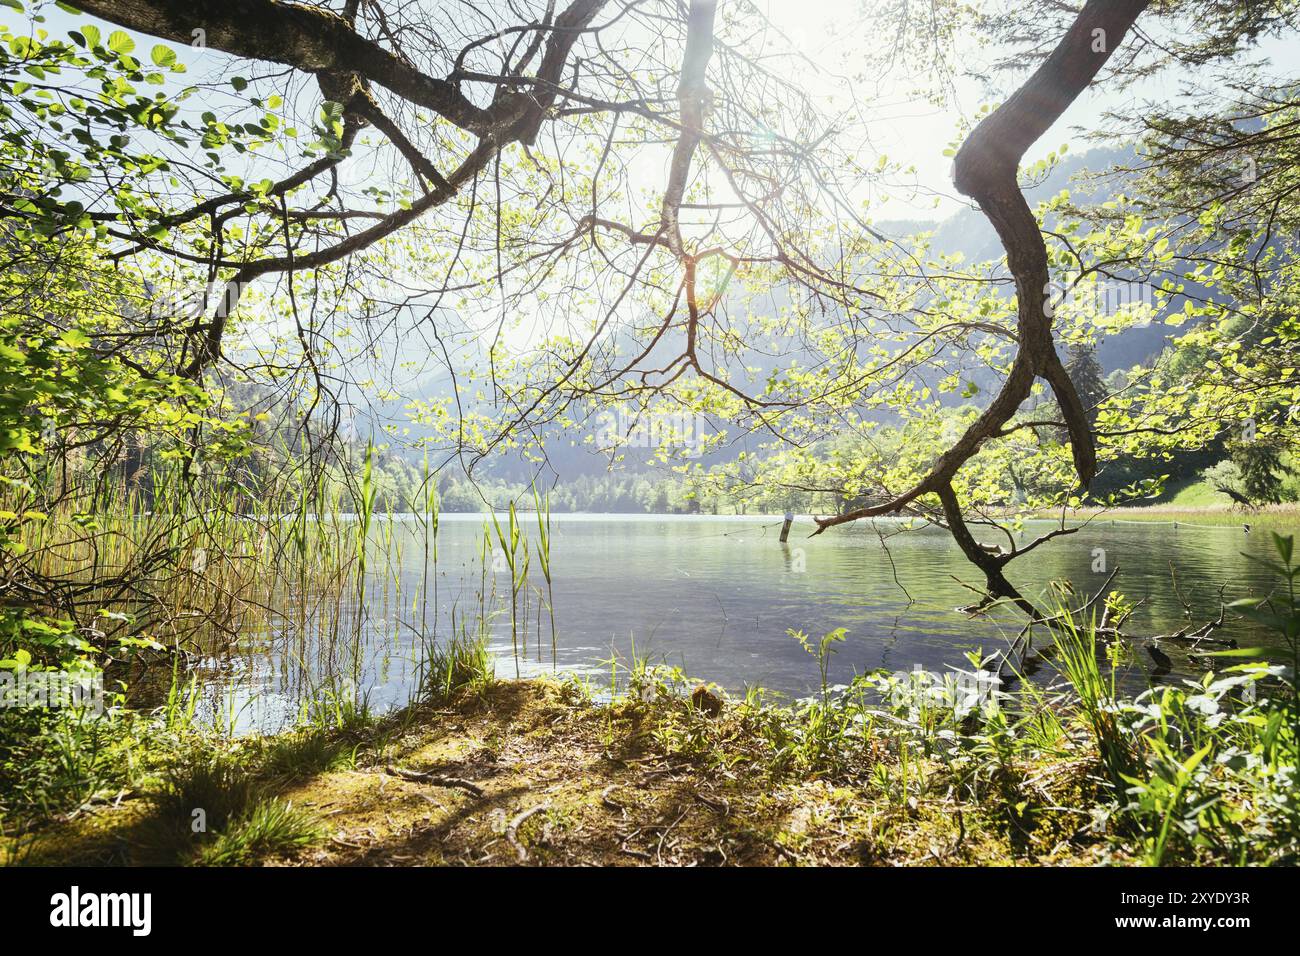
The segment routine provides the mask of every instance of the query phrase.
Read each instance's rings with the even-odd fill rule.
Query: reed
[[[1095,615],[1082,622],[1062,603],[1056,612],[1060,622],[1051,631],[1056,654],[1054,660],[1074,692],[1079,710],[1088,727],[1112,783],[1122,787],[1124,779],[1136,771],[1137,763],[1131,739],[1124,729],[1117,704],[1116,657],[1098,639]]]
[[[558,642],[555,619],[553,587],[551,572],[551,518],[549,494],[543,497],[539,495],[534,484],[533,492],[538,529],[538,545],[537,550],[540,566],[546,586],[545,603],[549,618],[550,627],[553,671],[558,665]]]
[[[519,596],[527,583],[530,555],[528,544],[522,532],[515,505],[511,501],[508,511],[507,526],[504,530],[494,511],[490,516],[504,560],[510,573],[510,606],[512,651],[514,658],[516,677],[519,677]]]

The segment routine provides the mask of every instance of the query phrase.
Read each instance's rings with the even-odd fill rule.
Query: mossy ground
[[[1096,780],[1096,761],[1084,752],[1039,765],[1007,766],[985,781],[977,800],[969,785],[945,779],[940,768],[915,760],[904,775],[886,740],[843,759],[834,773],[775,769],[743,706],[731,703],[713,718],[678,699],[622,700],[609,706],[589,700],[577,686],[554,680],[496,682],[476,692],[463,692],[441,706],[422,705],[353,730],[295,735],[240,744],[235,751],[260,788],[311,816],[320,826],[317,842],[303,849],[259,851],[248,862],[278,865],[964,865],[1126,862],[1088,833],[1086,808]],[[203,854],[176,842],[189,820],[163,819],[158,802],[134,793],[37,830],[10,858],[27,864],[133,864],[202,861]],[[480,791],[404,779],[395,769],[464,780]]]

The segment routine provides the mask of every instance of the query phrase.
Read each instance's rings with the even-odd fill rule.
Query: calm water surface
[[[831,679],[840,682],[873,668],[938,670],[966,666],[963,651],[1001,649],[1021,626],[1014,613],[973,620],[954,609],[976,598],[961,582],[979,586],[983,581],[941,529],[914,531],[888,538],[888,553],[877,535],[898,529],[892,521],[840,529],[810,539],[811,519],[799,518],[786,546],[778,543],[779,517],[554,515],[551,555],[558,652],[552,663],[550,620],[534,592],[527,605],[527,652],[517,659],[522,676],[557,669],[607,679],[610,657],[626,662],[633,650],[738,692],[749,684],[800,697],[818,686],[817,663],[786,633],[793,627],[816,637],[836,627],[849,629],[832,660]],[[363,643],[322,638],[322,628],[251,635],[233,658],[201,674],[204,710],[243,729],[275,729],[294,719],[301,702],[327,688],[344,688],[379,709],[405,704],[416,685],[428,637],[448,635],[454,614],[477,616],[484,579],[498,675],[513,676],[508,569],[481,571],[482,515],[443,515],[436,572],[426,565],[416,522],[393,516],[392,536],[401,547],[372,558],[370,594],[342,609],[341,634],[361,615]],[[1103,548],[1106,571],[1117,570],[1113,587],[1142,605],[1126,629],[1136,634],[1166,634],[1188,623],[1182,601],[1190,603],[1194,623],[1217,616],[1221,586],[1226,600],[1269,592],[1273,584],[1268,570],[1244,556],[1270,557],[1268,533],[1245,534],[1240,527],[1211,527],[1102,520],[1010,564],[1009,576],[1028,594],[1037,594],[1052,580],[1071,580],[1080,593],[1100,588],[1107,574],[1095,571]],[[1172,644],[1177,676],[1195,669]],[[1024,541],[1051,529],[1050,521],[1028,524]],[[522,515],[522,526],[535,537],[534,515]],[[1246,624],[1234,621],[1227,632],[1241,639]],[[535,556],[530,579],[545,588]],[[1178,595],[1170,585],[1172,565],[1177,574]]]

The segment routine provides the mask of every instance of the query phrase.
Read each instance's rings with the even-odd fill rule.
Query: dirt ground
[[[299,775],[276,786],[278,795],[322,821],[325,837],[308,848],[261,858],[262,864],[295,866],[506,865],[947,865],[1093,862],[1087,850],[1046,830],[1029,839],[974,805],[964,808],[941,796],[889,801],[866,785],[835,785],[819,779],[780,779],[724,755],[706,762],[671,752],[656,732],[649,707],[603,707],[578,698],[571,687],[547,681],[505,681],[445,707],[419,707],[375,750],[346,768]],[[123,865],[164,861],[151,838],[148,800],[129,799],[82,814],[39,840],[25,862]]]

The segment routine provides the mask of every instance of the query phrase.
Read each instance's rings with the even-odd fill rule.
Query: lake
[[[285,630],[247,635],[232,658],[199,670],[202,711],[242,729],[274,730],[293,721],[303,700],[340,685],[380,710],[407,703],[415,687],[427,639],[450,634],[453,618],[476,617],[481,603],[495,609],[489,628],[499,677],[558,671],[585,674],[607,683],[611,657],[626,664],[633,651],[738,692],[750,684],[798,697],[820,686],[817,664],[787,632],[799,628],[814,638],[839,626],[849,631],[830,663],[834,683],[877,668],[942,670],[966,666],[964,651],[1003,649],[1022,623],[1009,609],[976,619],[955,610],[977,597],[960,582],[979,587],[983,580],[941,529],[914,530],[900,535],[896,520],[849,526],[812,538],[812,519],[799,517],[786,545],[779,543],[780,517],[613,515],[552,515],[551,561],[558,650],[552,661],[550,620],[532,585],[546,589],[536,556],[531,563],[529,597],[519,605],[526,653],[512,654],[509,571],[500,559],[485,571],[480,560],[485,518],[481,515],[443,515],[436,568],[426,566],[417,523],[407,516],[376,516],[375,524],[391,523],[392,546],[371,553],[368,594],[341,609],[342,632],[360,632],[361,642],[323,640],[319,628],[303,634]],[[1242,525],[1215,527],[1102,519],[1011,563],[1008,575],[1027,595],[1039,595],[1051,580],[1071,580],[1080,595],[1095,591],[1114,570],[1113,587],[1141,605],[1125,630],[1139,636],[1171,632],[1191,622],[1217,617],[1221,587],[1225,601],[1268,592],[1275,584],[1269,571],[1245,556],[1272,557],[1268,532],[1243,533]],[[1197,670],[1177,645],[1167,645],[1178,678]],[[1052,522],[1029,522],[1022,541],[1051,529]],[[520,515],[523,531],[536,538],[535,516]],[[1241,639],[1246,624],[1230,621],[1228,633]],[[1137,663],[1151,663],[1140,648]]]

